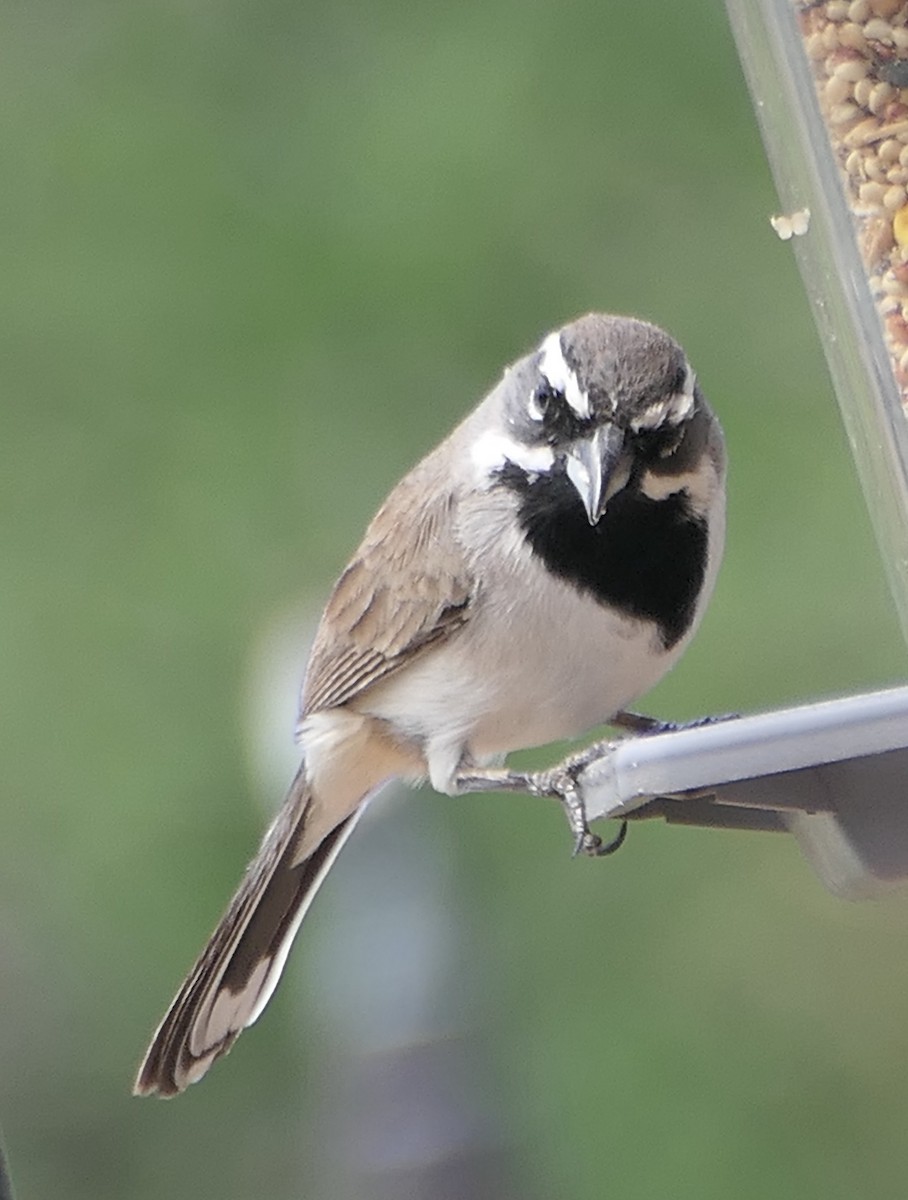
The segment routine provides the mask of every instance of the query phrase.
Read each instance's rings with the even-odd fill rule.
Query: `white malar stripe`
[[[550,470],[554,463],[554,452],[547,445],[529,446],[515,440],[499,430],[486,430],[471,446],[471,457],[478,481],[482,484],[488,483],[491,476],[510,462],[530,474],[539,474]]]
[[[540,347],[541,357],[539,369],[555,391],[561,392],[572,409],[581,418],[587,418],[591,416],[589,397],[581,388],[576,375],[565,360],[561,344],[560,333],[556,331],[546,337]]]
[[[690,506],[695,515],[708,518],[716,499],[717,483],[714,473],[707,463],[701,463],[699,467],[680,475],[665,474],[661,475],[648,471],[641,476],[640,487],[643,494],[655,501],[667,500],[670,496],[686,491]]]

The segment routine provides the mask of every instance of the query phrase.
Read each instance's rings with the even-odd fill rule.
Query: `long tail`
[[[315,893],[364,809],[362,804],[317,840],[311,851],[307,852],[306,819],[311,793],[302,767],[292,784],[288,798],[249,867],[229,907],[184,982],[155,1033],[136,1077],[135,1095],[174,1096],[201,1078],[218,1058],[228,1052],[241,1032],[259,1017],[275,989],[294,937]]]

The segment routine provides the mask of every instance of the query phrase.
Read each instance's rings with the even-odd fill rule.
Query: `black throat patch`
[[[498,477],[520,497],[518,517],[531,549],[554,574],[628,616],[651,620],[657,625],[663,646],[670,650],[690,628],[706,568],[709,536],[705,521],[691,513],[686,494],[680,493],[655,501],[630,485],[613,497],[598,524],[591,526],[573,485],[562,472],[530,477],[520,468],[508,463]]]

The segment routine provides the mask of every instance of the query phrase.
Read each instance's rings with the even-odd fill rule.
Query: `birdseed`
[[[908,0],[822,0],[808,4],[795,0],[805,49],[813,73],[820,109],[825,121],[831,147],[842,173],[846,199],[857,226],[857,241],[906,413],[908,409]]]

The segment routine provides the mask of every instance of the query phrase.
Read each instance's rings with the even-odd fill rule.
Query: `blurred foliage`
[[[76,5],[33,0],[8,6],[4,19],[0,311],[5,365],[0,482],[3,815],[0,839],[0,1113],[22,1197],[298,1197],[308,1190],[318,1029],[294,1022],[285,987],[266,1020],[202,1086],[169,1106],[130,1099],[130,1076],[147,1034],[226,898],[259,835],[261,787],[249,772],[244,707],[257,637],[281,611],[316,607],[384,492],[543,331],[590,307],[643,314],[669,327],[685,345],[726,428],[731,454],[729,551],[714,603],[694,649],[646,705],[665,717],[757,708],[901,679],[905,655],[791,252],[767,227],[775,202],[722,8],[713,0],[659,6],[464,0],[456,5],[270,0],[86,0]],[[640,827],[614,861],[572,862],[560,815],[526,799],[439,801],[426,792],[409,803],[408,817],[454,847],[452,903],[462,907],[496,1049],[496,1104],[541,1195],[808,1200],[903,1196],[908,1154],[903,1128],[908,1092],[908,909],[903,901],[854,908],[825,895],[787,839]],[[312,939],[331,939],[332,899],[345,887],[342,861],[311,916]]]

